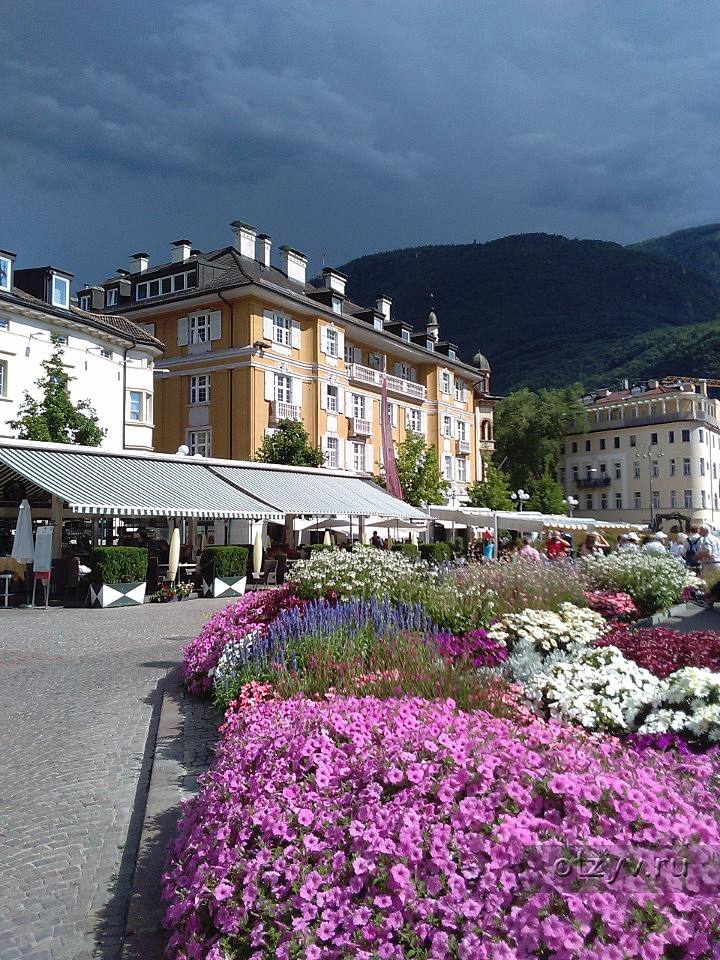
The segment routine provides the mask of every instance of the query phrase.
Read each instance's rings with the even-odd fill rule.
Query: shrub
[[[198,636],[187,645],[183,652],[183,677],[186,688],[192,694],[203,694],[211,689],[212,677],[225,646],[232,641],[238,642],[251,633],[263,630],[282,610],[303,605],[303,601],[294,596],[286,584],[276,590],[254,592],[245,595],[235,603],[231,603],[213,615]]]
[[[424,543],[419,545],[419,550],[421,558],[427,562],[439,565],[452,559],[453,553],[451,544],[446,542],[437,542],[435,543]]]
[[[317,553],[325,551],[332,551],[336,548],[331,544],[320,543],[308,544],[308,547],[311,553]]]
[[[222,578],[241,577],[247,573],[248,559],[248,547],[233,545],[226,546],[208,546],[203,549],[200,561],[201,572],[205,578],[215,576]]]
[[[668,609],[682,599],[684,589],[697,581],[680,560],[670,556],[637,552],[612,553],[606,557],[590,558],[584,561],[584,573],[591,588],[598,590],[611,590],[629,594],[639,609],[642,616],[648,616],[658,611]]]
[[[662,627],[630,629],[620,625],[598,641],[598,645],[614,645],[626,656],[658,677],[663,678],[684,667],[702,667],[720,673],[720,633],[711,631],[703,632],[699,631],[684,633]]]
[[[720,741],[720,674],[702,668],[686,667],[672,674],[663,684],[660,692],[639,730],[639,734],[663,734],[669,732],[682,733],[700,741],[708,740],[713,743]]]
[[[592,643],[610,628],[602,616],[594,611],[568,603],[564,603],[559,606],[558,612],[528,609],[516,614],[507,614],[491,626],[488,634],[491,638],[504,644],[512,650],[520,642],[527,641],[539,652],[545,654],[567,649],[574,645],[583,645]]]
[[[371,546],[356,545],[352,551],[316,552],[309,560],[296,562],[288,577],[297,595],[305,599],[313,599],[331,594],[343,600],[358,598],[370,599],[387,597],[399,601],[414,602],[427,579],[427,571],[397,552],[380,550]]]
[[[458,712],[452,704],[410,699],[381,701],[367,698],[317,702],[300,699],[262,704],[240,717],[234,733],[224,739],[200,792],[186,808],[170,852],[163,881],[170,958],[274,957],[313,960],[439,958],[490,960],[530,957],[603,960],[711,957],[719,938],[720,906],[710,853],[720,845],[720,810],[710,762],[701,756],[628,752],[611,741],[553,725],[531,724],[518,736],[516,724],[484,714]]]
[[[456,537],[450,541],[450,544],[452,552],[455,557],[462,557],[466,551],[466,547],[464,539],[461,537]]]
[[[587,591],[584,596],[590,608],[599,613],[607,620],[617,622],[630,622],[636,620],[639,615],[639,610],[630,596],[625,593],[605,591]]]
[[[391,550],[401,553],[411,560],[416,561],[419,559],[420,553],[418,545],[414,543],[408,543],[405,542],[401,543],[394,543]]]
[[[146,549],[137,547],[115,546],[96,547],[92,552],[90,560],[92,583],[118,583],[144,582],[146,578],[148,561],[148,553]]]

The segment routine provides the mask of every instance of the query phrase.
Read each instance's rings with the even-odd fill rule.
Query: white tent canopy
[[[646,530],[644,526],[630,523],[592,518],[545,514],[534,511],[494,511],[487,508],[471,507],[455,507],[434,505],[429,508],[430,515],[433,521],[447,527],[493,528],[510,530],[522,533],[541,533],[545,530],[553,529],[588,533],[601,531]]]

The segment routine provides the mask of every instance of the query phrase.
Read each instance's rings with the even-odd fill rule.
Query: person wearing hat
[[[664,555],[666,552],[665,542],[667,539],[667,535],[661,531],[659,531],[645,541],[642,547],[642,551],[645,553],[654,554],[660,554]]]
[[[566,542],[557,531],[551,530],[548,539],[546,546],[546,552],[548,559],[554,561],[566,559],[568,554],[568,546]]]
[[[605,555],[599,538],[596,533],[588,533],[580,549],[580,555],[584,557],[598,556],[600,557]]]

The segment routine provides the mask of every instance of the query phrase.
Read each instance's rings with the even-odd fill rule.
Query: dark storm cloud
[[[716,51],[720,12],[715,4],[572,0],[307,0],[127,2],[120,8],[109,0],[60,6],[47,0],[26,0],[6,29],[0,73],[2,100],[0,169],[5,181],[0,244],[18,248],[24,262],[52,260],[76,267],[80,279],[97,278],[141,245],[163,258],[168,240],[185,233],[203,247],[226,242],[227,221],[239,216],[312,254],[337,262],[362,252],[415,243],[481,239],[534,229],[627,241],[720,217],[718,97],[720,54]]]

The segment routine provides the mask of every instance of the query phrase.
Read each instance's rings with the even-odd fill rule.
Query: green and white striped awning
[[[67,449],[6,445],[0,445],[0,474],[14,474],[32,486],[61,498],[71,511],[79,514],[216,519],[262,519],[282,522],[285,511],[271,506],[229,483],[202,463],[193,461],[97,453]]]
[[[340,475],[319,470],[307,471],[290,467],[280,469],[255,466],[234,466],[211,464],[212,471],[244,492],[287,514],[317,516],[329,516],[346,515],[358,517],[378,517],[427,520],[427,516],[420,510],[392,496],[372,481],[351,475]]]

